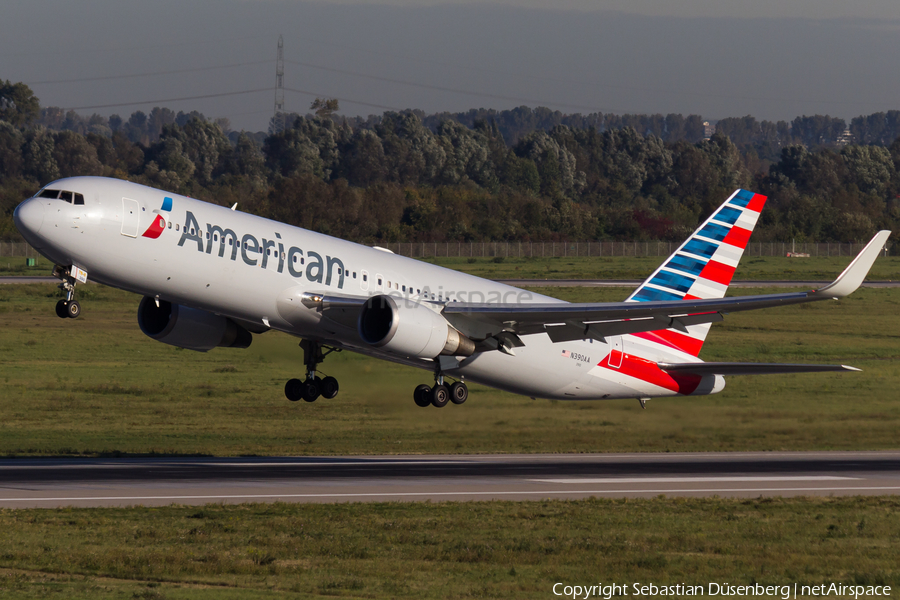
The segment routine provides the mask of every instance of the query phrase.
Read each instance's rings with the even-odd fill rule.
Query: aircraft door
[[[137,237],[138,235],[140,220],[140,207],[138,201],[126,198],[123,198],[123,214],[121,234],[130,237]]]
[[[368,279],[369,276],[367,271],[363,270],[361,273],[360,286],[363,291],[367,291],[369,286]]]
[[[622,336],[613,336],[608,338],[610,346],[610,352],[608,361],[610,368],[620,368],[623,360],[623,340]]]

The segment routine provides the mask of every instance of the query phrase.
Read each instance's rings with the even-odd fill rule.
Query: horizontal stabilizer
[[[718,362],[676,363],[665,363],[659,362],[658,367],[669,374],[692,375],[702,376],[713,375],[749,375],[839,371],[860,371],[860,369],[844,365],[789,364],[777,363],[752,363]]]

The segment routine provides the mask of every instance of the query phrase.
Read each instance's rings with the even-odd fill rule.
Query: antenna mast
[[[279,34],[277,49],[276,76],[276,83],[274,109],[273,128],[273,134],[282,133],[285,129],[284,98],[284,68],[283,45],[283,38]]]

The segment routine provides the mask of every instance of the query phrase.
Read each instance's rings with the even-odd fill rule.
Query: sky
[[[336,0],[316,2],[293,0],[0,0],[0,78],[29,84],[44,106],[72,107],[82,114],[127,115],[158,106],[228,118],[234,130],[265,131],[274,109],[277,36],[284,36],[286,110],[305,113],[316,97],[338,97],[343,115],[366,115],[411,108],[430,112],[543,105],[562,112],[665,113],[698,114],[708,120],[751,114],[759,119],[790,120],[799,115],[825,114],[845,118],[900,108],[900,4],[893,0],[561,0]]]

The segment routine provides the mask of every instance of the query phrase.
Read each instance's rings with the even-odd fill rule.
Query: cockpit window
[[[43,198],[60,199],[72,204],[79,205],[85,205],[84,196],[81,194],[68,191],[63,191],[51,189],[43,189],[37,197]]]

